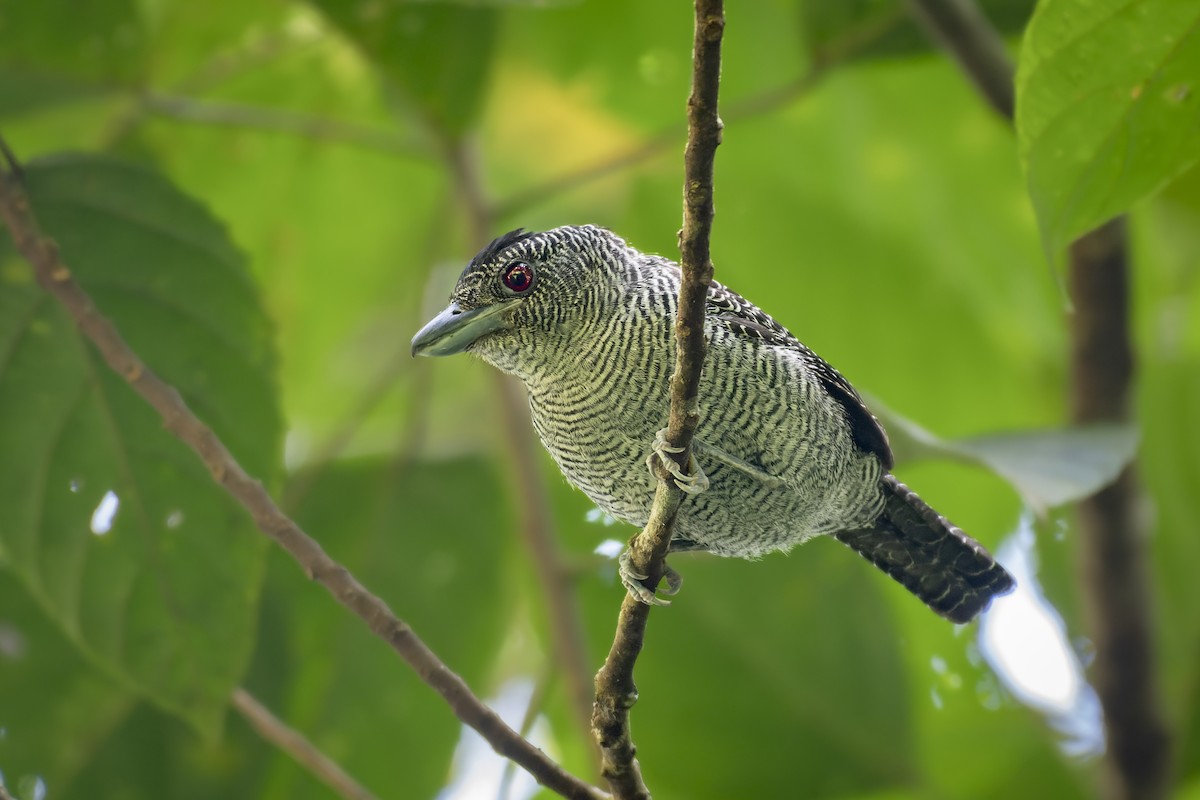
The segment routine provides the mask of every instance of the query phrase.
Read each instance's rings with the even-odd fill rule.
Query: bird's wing
[[[738,336],[761,341],[768,345],[786,348],[798,354],[826,391],[844,410],[855,442],[864,452],[875,454],[889,471],[893,465],[893,457],[886,434],[877,419],[872,415],[862,398],[844,377],[769,315],[736,293],[713,280],[710,286],[706,310],[709,317]]]

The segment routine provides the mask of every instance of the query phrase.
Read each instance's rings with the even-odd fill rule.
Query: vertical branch
[[[1171,738],[1158,699],[1146,534],[1136,513],[1140,491],[1131,466],[1113,484],[1080,503],[1080,576],[1088,629],[1097,649],[1091,676],[1102,704],[1107,737],[1105,793],[1109,798],[1165,798],[1169,792]],[[1117,218],[1075,241],[1070,248],[1068,282],[1074,310],[1071,320],[1070,387],[1072,420],[1078,424],[1129,420],[1134,376],[1134,355],[1129,323],[1129,279],[1128,242],[1123,218]],[[914,15],[934,39],[946,46],[991,104],[1011,122],[1013,118],[1013,69],[999,36],[971,0],[907,0]]]
[[[682,450],[676,456],[681,469],[687,470],[692,437],[699,421],[698,388],[706,346],[703,329],[705,300],[713,272],[709,244],[713,213],[713,166],[715,151],[722,137],[717,105],[720,76],[720,50],[725,22],[722,0],[695,0],[695,18],[692,89],[688,101],[688,142],[685,152],[683,227],[680,233],[682,279],[675,327],[676,362],[670,385],[670,412],[666,437],[669,444]],[[602,772],[617,798],[649,799],[650,795],[642,779],[629,726],[629,711],[638,696],[632,673],[643,642],[650,607],[627,595],[622,602],[613,645],[595,681],[596,693],[592,719],[593,732],[602,752]],[[646,585],[653,590],[665,572],[665,558],[682,494],[662,468],[647,526],[630,544],[631,567],[647,576]]]
[[[1170,737],[1157,697],[1150,585],[1145,533],[1137,514],[1139,489],[1134,469],[1130,466],[1110,485],[1079,504],[1080,524],[1085,537],[1080,550],[1080,566],[1086,614],[1096,653],[1091,677],[1103,706],[1107,738],[1106,795],[1112,798],[1166,798],[1170,788]],[[1075,310],[1071,326],[1072,419],[1079,424],[1128,420],[1136,364],[1129,329],[1129,277],[1124,219],[1119,217],[1076,241],[1070,248],[1069,286]]]

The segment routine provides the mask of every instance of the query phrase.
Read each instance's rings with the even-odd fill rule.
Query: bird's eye
[[[523,262],[514,262],[506,267],[502,273],[501,278],[504,287],[515,294],[525,293],[534,285],[534,271],[532,266]]]

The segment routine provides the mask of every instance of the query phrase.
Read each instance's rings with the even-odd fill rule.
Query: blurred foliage
[[[516,682],[542,684],[549,753],[592,778],[588,741],[574,723],[546,624],[545,597],[515,524],[529,481],[545,485],[563,558],[574,569],[589,662],[597,665],[610,640],[621,591],[595,545],[632,532],[587,521],[590,505],[544,460],[540,474],[514,474],[494,377],[469,358],[414,363],[407,344],[474,250],[472,219],[499,231],[590,221],[614,228],[645,251],[674,252],[691,27],[688,2],[400,3],[389,0],[225,0],[204,4],[0,0],[0,132],[26,160],[35,210],[101,309],[324,545],[394,607],[482,696],[500,696]],[[1077,138],[1053,138],[1036,121],[1092,113],[1069,93],[1072,69],[1103,83],[1174,87],[1197,78],[1192,41],[1149,0],[1129,6],[1140,27],[1081,24],[1074,51],[1071,2],[1044,0],[1032,23],[1045,39],[1022,69],[1020,139],[982,105],[957,70],[917,37],[897,2],[769,2],[730,5],[722,88],[727,130],[717,161],[716,270],[721,280],[759,303],[899,416],[892,433],[912,445],[900,477],[991,548],[1018,524],[1023,493],[1053,504],[1109,473],[1131,445],[1128,432],[1039,434],[1064,420],[1066,305],[1043,255],[1038,219],[1052,247],[1106,215],[1124,210],[1196,159],[1195,138],[1166,118],[1168,97],[1147,91],[1113,111],[1130,127],[1069,124]],[[279,553],[264,545],[151,413],[105,368],[4,242],[0,246],[0,741],[0,776],[27,797],[39,777],[54,797],[330,797],[327,789],[261,739],[221,700],[239,682],[383,797],[432,797],[451,782],[460,727],[437,696]],[[1064,755],[1051,724],[1004,693],[976,650],[974,628],[956,631],[832,540],[753,563],[679,557],[688,584],[672,608],[653,614],[633,728],[650,787],[665,797],[1083,797],[1092,794],[1097,762]],[[1192,170],[1134,211],[1140,467],[1152,516],[1162,691],[1179,739],[1180,786],[1200,786],[1200,539],[1193,534],[1200,511],[1200,174]],[[1077,607],[1070,512],[1065,536],[1038,539],[1039,578],[1073,638],[1087,648]],[[1129,160],[1126,179],[1085,210],[1046,210],[1113,166],[1105,149],[1116,134],[1136,156],[1147,141],[1176,149]],[[1134,29],[1177,42],[1176,72],[1155,72],[1148,53],[1126,46]],[[91,512],[110,487],[123,503],[105,537],[89,532]],[[1005,32],[1019,36],[1032,3],[985,4]],[[1194,92],[1177,96],[1178,113],[1196,114]],[[1106,62],[1102,75],[1080,60],[1090,53]],[[495,782],[458,796],[496,796]]]

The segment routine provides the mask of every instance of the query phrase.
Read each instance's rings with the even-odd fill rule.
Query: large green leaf
[[[1017,79],[1017,127],[1020,155],[1047,252],[1054,254],[1068,242],[1127,209],[1200,159],[1200,5],[1172,0],[1047,0],[1039,4],[1023,42]]]
[[[1138,442],[1137,428],[1127,424],[1099,424],[1083,427],[987,434],[954,440],[941,439],[914,422],[894,413],[881,404],[873,402],[872,407],[886,425],[897,462],[912,462],[928,458],[947,458],[983,466],[1008,481],[1035,511],[1042,513],[1049,509],[1086,498],[1113,481],[1134,457]]]
[[[15,796],[19,785],[40,779],[56,795],[94,755],[97,748],[136,703],[131,693],[90,666],[47,618],[11,574],[0,569],[0,694],[4,699],[0,711],[0,785],[6,785]]]
[[[6,237],[0,256],[0,454],[1,547],[9,566],[73,642],[126,683],[212,734],[250,653],[266,540],[255,531],[247,515],[217,487],[195,455],[164,430],[158,416],[105,366],[62,309],[33,284],[29,267],[19,261]],[[272,335],[243,260],[215,219],[159,176],[122,162],[99,157],[69,156],[29,164],[26,176],[30,201],[47,234],[53,236],[78,280],[146,362],[179,390],[192,409],[211,425],[250,471],[272,484],[278,472],[281,427],[274,396]]]

